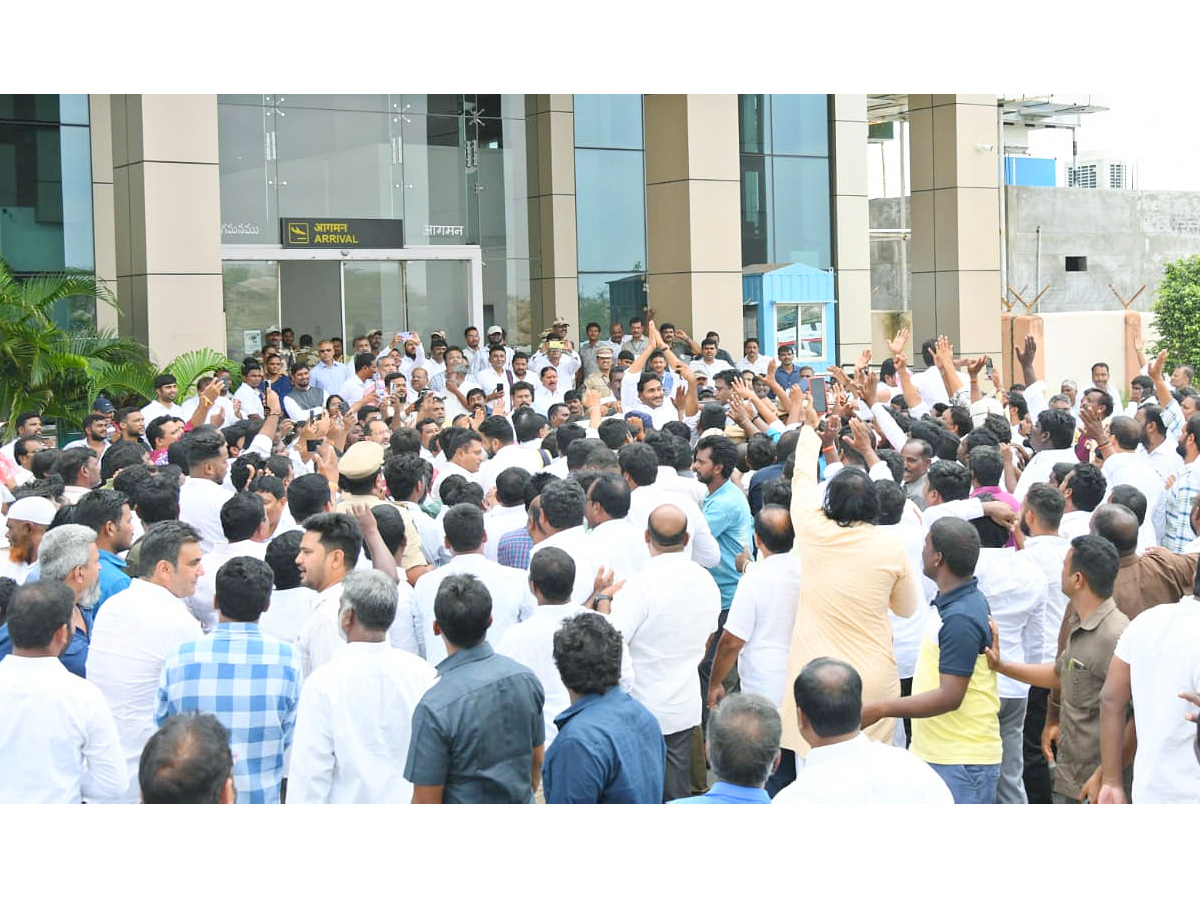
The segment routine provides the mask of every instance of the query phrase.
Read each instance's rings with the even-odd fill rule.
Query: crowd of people
[[[868,351],[823,373],[797,363],[795,345],[766,348],[750,337],[736,361],[712,331],[700,341],[649,314],[608,328],[589,322],[577,344],[560,318],[529,351],[508,346],[503,328],[467,328],[459,344],[443,333],[396,332],[317,342],[271,326],[261,353],[184,386],[163,372],[148,403],[118,407],[99,396],[77,442],[48,448],[39,409],[22,412],[0,452],[0,506],[5,518],[0,603],[0,799],[7,802],[286,803],[1037,803],[1200,802],[1200,582],[1200,411],[1191,368],[1144,357],[1124,403],[1103,362],[1085,387],[1039,379],[1033,337],[1016,349],[1021,370],[1006,384],[987,358],[957,358],[945,336],[923,341],[919,368],[902,330],[879,365]]]

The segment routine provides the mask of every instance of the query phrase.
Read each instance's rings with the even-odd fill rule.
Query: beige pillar
[[[684,328],[698,341],[708,329],[721,333],[723,346],[735,358],[740,357],[743,334],[741,273],[740,176],[736,95],[647,95],[644,99],[648,272],[648,303],[660,321],[670,321]]]
[[[577,330],[579,317],[574,150],[573,94],[556,95],[527,95],[527,144],[536,150],[528,155],[528,165],[531,274],[530,278],[532,337],[534,347],[538,345],[538,335],[559,315],[571,322],[572,334]]]
[[[833,265],[835,269],[838,325],[837,361],[852,361],[861,350],[871,348],[872,325],[871,304],[869,220],[867,182],[867,120],[866,94],[837,94],[831,96],[830,112],[832,145],[831,156]]]
[[[91,94],[89,98],[89,117],[91,141],[91,152],[94,262],[96,279],[116,296],[117,290],[117,275],[113,173],[111,108],[109,95]],[[97,328],[122,330],[117,308],[98,302],[96,312]]]
[[[1000,265],[999,180],[997,156],[997,108],[995,95],[909,95],[911,203],[912,237],[910,249],[914,345],[939,333],[949,336],[958,355],[1000,354]]]
[[[222,350],[225,346],[220,247],[220,209],[216,95],[111,95],[112,155],[117,288],[122,332],[147,343],[152,358],[161,366],[187,350],[206,347]]]

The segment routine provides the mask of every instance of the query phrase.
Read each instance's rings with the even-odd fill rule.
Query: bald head
[[[686,514],[678,507],[672,504],[662,504],[649,515],[647,522],[647,537],[652,555],[682,551],[688,542]]]
[[[795,536],[789,511],[781,506],[764,506],[755,517],[754,530],[758,545],[765,555],[790,552],[793,546]]]
[[[821,739],[842,737],[857,733],[860,725],[862,702],[862,680],[858,672],[846,662],[828,657],[820,657],[807,664],[793,683],[793,692],[800,718],[802,732],[807,732],[806,737],[814,746],[825,742]]]
[[[1090,526],[1091,533],[1106,538],[1114,544],[1122,558],[1136,552],[1139,525],[1136,515],[1129,509],[1119,504],[1109,503],[1098,507],[1092,516]]]

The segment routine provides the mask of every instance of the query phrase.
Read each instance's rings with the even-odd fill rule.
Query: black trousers
[[[1030,687],[1026,715],[1024,725],[1023,746],[1024,768],[1023,778],[1029,804],[1052,804],[1052,780],[1048,763],[1041,750],[1041,738],[1046,716],[1049,690],[1044,688]]]

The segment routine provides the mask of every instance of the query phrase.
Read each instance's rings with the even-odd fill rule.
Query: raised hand
[[[968,372],[970,378],[975,379],[980,371],[984,368],[988,359],[986,355],[968,359],[966,365]]]
[[[1024,343],[1023,348],[1019,345],[1014,348],[1019,363],[1023,366],[1032,366],[1037,349],[1037,344],[1036,340],[1032,334],[1026,336]]]
[[[894,356],[902,353],[909,340],[910,332],[907,328],[901,328],[892,340],[888,342],[888,346]]]
[[[1156,356],[1154,360],[1149,363],[1148,368],[1148,374],[1156,383],[1163,380],[1163,372],[1167,356],[1167,350],[1162,350]]]

